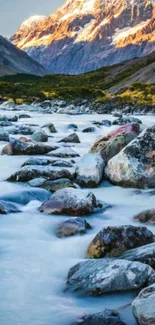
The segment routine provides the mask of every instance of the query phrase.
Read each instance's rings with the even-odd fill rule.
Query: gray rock
[[[32,117],[28,114],[24,113],[20,114],[18,116],[19,119],[27,118],[31,118]]]
[[[48,153],[48,156],[54,157],[65,158],[72,158],[79,157],[79,154],[72,149],[67,147],[63,147],[59,148],[53,151]]]
[[[19,209],[17,206],[10,202],[4,201],[0,199],[0,214],[16,213],[21,211]]]
[[[56,192],[58,190],[65,188],[76,188],[75,184],[70,180],[66,178],[64,178],[52,181],[44,178],[39,178],[35,179],[34,179],[30,181],[29,180],[29,185],[33,187],[40,187],[52,192]]]
[[[21,166],[23,167],[29,165],[37,165],[44,166],[48,165],[58,167],[66,167],[70,168],[74,166],[69,162],[64,160],[59,159],[55,160],[48,158],[37,158],[33,157],[25,161],[23,165]]]
[[[69,219],[59,224],[56,230],[57,237],[61,238],[64,237],[68,237],[73,236],[79,234],[85,234],[87,230],[91,228],[91,227],[84,218],[77,217],[75,218]]]
[[[18,116],[17,115],[13,116],[6,116],[0,115],[0,121],[5,121],[6,120],[12,122],[17,122],[18,120]]]
[[[9,133],[6,131],[1,127],[0,130],[0,141],[9,141]]]
[[[103,228],[95,237],[88,247],[88,253],[89,257],[94,258],[101,258],[107,256],[113,257],[118,256],[119,256],[124,252],[130,249],[149,244],[154,242],[154,236],[152,232],[145,227],[136,227],[129,225],[127,226],[111,226]]]
[[[75,124],[69,124],[68,127],[68,129],[73,129],[75,132],[78,128],[79,127]]]
[[[1,121],[0,124],[1,127],[6,127],[14,125],[13,124],[13,123],[7,120],[3,120],[5,121]]]
[[[57,131],[53,123],[47,123],[49,124],[45,124],[45,125],[41,127],[44,128],[48,128],[51,133],[57,133]]]
[[[31,166],[27,166],[23,167],[16,172],[15,174],[11,175],[8,179],[8,181],[15,181],[22,182],[26,182],[39,177],[49,178],[51,180],[55,180],[61,178],[68,178],[72,180],[73,178],[73,174],[68,170],[64,168],[65,169],[58,170],[51,166],[37,166],[33,165]]]
[[[32,140],[38,142],[47,142],[48,140],[48,136],[44,131],[40,130],[36,131],[35,131],[32,136]]]
[[[133,117],[121,117],[113,121],[113,125],[124,125],[130,123],[137,123],[142,124],[142,121],[140,119]]]
[[[150,265],[154,270],[155,268],[155,243],[151,243],[144,246],[136,247],[138,248],[131,249],[125,252],[121,255],[120,254],[119,258],[132,261],[138,261],[143,263],[146,264]]]
[[[62,142],[67,143],[80,143],[80,141],[78,135],[76,133],[72,133],[74,134],[71,134],[68,136],[64,138],[57,142],[61,142],[60,143]]]
[[[69,291],[81,293],[83,295],[101,296],[106,293],[121,291],[137,290],[138,289],[151,284],[155,282],[155,271],[149,266],[145,264],[139,262],[135,262],[123,260],[116,260],[112,261],[107,259],[102,259],[98,260],[89,260],[79,263],[70,269],[68,275],[67,284],[67,288]]]
[[[146,222],[151,224],[155,224],[155,208],[151,208],[153,209],[148,209],[141,212],[134,216],[134,220],[140,222],[146,223]]]
[[[81,215],[85,215],[89,214],[93,212],[95,208],[100,207],[101,207],[101,204],[97,201],[95,196],[92,192],[84,191],[83,191],[79,189],[66,188],[58,191],[52,195],[50,199],[42,204],[39,211],[44,212],[50,214],[62,214],[79,216]]]
[[[88,133],[95,132],[95,128],[93,127],[89,127],[82,130],[83,133]]]
[[[45,154],[54,150],[58,147],[54,146],[53,146],[45,144],[30,142],[25,142],[13,139],[9,144],[8,144],[4,147],[1,154],[4,155],[38,155]]]
[[[5,194],[0,196],[0,200],[4,202],[6,202],[5,201],[10,203],[11,202],[18,204],[25,205],[29,203],[29,202],[33,200],[37,200],[41,202],[45,201],[46,200],[50,197],[50,193],[46,190],[42,189],[27,189],[25,190],[17,191]]]
[[[155,323],[155,284],[152,284],[152,285],[142,290],[132,304],[132,308],[133,314],[136,320],[139,325],[154,325]]]
[[[102,120],[102,125],[106,126],[108,126],[106,127],[111,126],[112,122],[108,120]]]
[[[75,323],[72,325],[125,325],[125,323],[121,321],[119,313],[113,310],[106,309],[105,311],[101,312],[96,314],[88,315],[82,317]]]
[[[16,126],[12,126],[7,128],[7,130],[9,133],[10,134],[15,134],[13,135],[19,134],[28,135],[32,135],[34,133],[34,129],[27,125],[20,125]]]
[[[95,153],[88,153],[83,156],[77,164],[76,171],[75,171],[77,176],[76,179],[77,183],[82,186],[87,187],[96,187],[100,183],[103,178],[104,169],[105,165],[104,161],[100,155],[101,154]]]
[[[155,187],[155,164],[154,160],[155,154],[155,126],[144,130],[139,136],[130,143],[116,156],[111,159],[108,163],[106,170],[106,176],[112,183],[126,187],[145,188],[151,188]]]

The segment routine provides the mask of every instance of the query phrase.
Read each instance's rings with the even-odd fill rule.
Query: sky
[[[58,7],[65,3],[65,0],[0,0],[0,35],[1,35],[8,38],[14,34],[17,30],[23,21],[33,15],[49,15],[53,13]]]

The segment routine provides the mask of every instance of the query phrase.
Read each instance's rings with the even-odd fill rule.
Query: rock
[[[132,261],[137,261],[150,265],[154,270],[155,268],[155,243],[151,243],[144,246],[136,247],[138,248],[131,249],[125,252],[121,255],[120,254],[119,258]]]
[[[6,127],[14,125],[13,124],[13,123],[7,120],[3,120],[5,121],[1,121],[0,124],[1,127]]]
[[[132,303],[132,308],[133,314],[136,320],[139,325],[154,325],[155,323],[155,284],[153,284],[148,287],[143,289]]]
[[[30,143],[34,142],[30,139],[26,137],[23,136],[19,138],[18,141],[27,142],[32,142]],[[14,141],[14,140],[13,139],[13,141]]]
[[[113,125],[124,125],[130,123],[137,123],[142,124],[142,121],[140,119],[133,117],[121,117],[113,121]]]
[[[0,141],[9,141],[9,133],[6,131],[1,127],[0,128]]]
[[[108,163],[106,170],[106,175],[109,180],[114,184],[120,185],[125,187],[146,188],[150,188],[155,187],[155,126],[144,130],[139,136],[130,143],[116,156],[111,159]]]
[[[102,125],[109,127],[112,125],[111,121],[107,120],[102,120]]]
[[[102,137],[102,138],[95,141],[90,150],[90,152],[99,152],[106,163],[113,157],[116,155],[128,144],[138,135],[140,131],[140,127],[139,124],[129,124],[120,127],[116,130],[111,132],[106,136]]]
[[[31,118],[32,117],[28,114],[24,113],[20,114],[18,116],[19,119],[27,118]]]
[[[11,202],[18,204],[25,205],[29,203],[29,202],[33,200],[37,200],[42,202],[50,197],[50,193],[47,191],[43,189],[25,189],[27,190],[22,190],[9,193],[5,194],[0,196],[0,201],[1,199],[4,203],[5,201],[10,203]]]
[[[14,139],[11,143],[7,144],[3,149],[1,154],[4,155],[4,154],[9,155],[38,155],[45,154],[52,151],[53,150],[54,150],[58,147],[54,146],[55,147],[48,145],[39,143],[29,142],[25,142],[17,140]]]
[[[147,222],[151,224],[155,224],[155,208],[151,208],[153,209],[149,209],[145,210],[138,214],[134,216],[134,220],[136,221],[143,222]]]
[[[99,121],[92,121],[92,124],[97,126],[98,127],[103,126],[103,123]]]
[[[121,321],[119,314],[119,313],[113,310],[106,309],[105,311],[99,313],[81,317],[77,322],[72,325],[125,325],[125,323]]]
[[[13,116],[4,116],[0,115],[0,121],[5,121],[6,120],[12,122],[17,122],[18,120],[18,116],[17,115]]]
[[[61,238],[64,237],[68,237],[73,236],[79,234],[85,234],[88,228],[89,230],[91,227],[84,218],[77,217],[65,221],[59,224],[56,230],[57,237]]]
[[[70,148],[66,147],[62,147],[60,148],[59,148],[53,151],[48,153],[47,155],[52,157],[67,158],[72,158],[79,157],[79,154],[69,147]]]
[[[5,201],[1,200],[0,201],[0,214],[2,214],[15,213],[20,212],[20,211],[17,206],[13,204],[10,202]]]
[[[19,134],[28,135],[32,135],[34,133],[34,129],[29,126],[25,125],[19,125],[17,126],[12,126],[7,128],[7,130],[9,133],[10,134],[15,134],[13,135]]]
[[[114,117],[118,117],[121,118],[122,116],[122,112],[116,111],[114,111],[113,114]]]
[[[104,161],[100,155],[101,154],[95,153],[88,153],[83,156],[77,164],[76,171],[76,176],[77,174],[76,180],[79,185],[86,187],[96,187],[100,183],[103,178],[103,174],[105,165]]]
[[[47,142],[48,140],[48,136],[44,131],[40,130],[36,131],[35,131],[32,136],[32,140],[38,142]]]
[[[57,131],[53,123],[47,123],[49,124],[45,124],[45,125],[41,127],[44,128],[46,128],[44,127],[48,128],[51,133],[57,133]]]
[[[150,231],[145,227],[135,227],[130,225],[128,226],[111,226],[103,228],[96,236],[90,244],[88,248],[88,256],[91,258],[101,258],[107,256],[113,257],[120,256],[121,254],[129,249],[135,248],[141,246],[155,242],[154,241],[154,236],[152,232]]]
[[[66,178],[62,178],[57,180],[52,181],[44,178],[36,178],[38,179],[34,179],[30,181],[29,180],[29,185],[33,187],[40,187],[52,192],[56,192],[58,190],[65,188],[76,188],[75,184],[70,180]]]
[[[55,160],[48,158],[38,158],[32,157],[34,158],[31,158],[25,161],[23,165],[21,166],[23,167],[29,165],[37,165],[44,166],[48,165],[58,167],[66,167],[70,168],[74,166],[69,162],[64,160],[59,159]]]
[[[89,127],[82,130],[83,133],[88,133],[95,132],[95,128],[93,127]]]
[[[72,130],[77,131],[78,127],[76,124],[69,124],[68,127],[68,129],[74,129]]]
[[[121,291],[137,290],[145,285],[149,285],[155,282],[155,271],[149,266],[145,264],[139,262],[135,262],[123,260],[115,260],[101,259],[99,260],[87,260],[76,265],[69,270],[67,281],[67,289],[72,292],[81,293],[79,294],[85,295],[100,296],[106,293]]]
[[[68,136],[64,138],[57,142],[71,143],[80,143],[80,141],[78,135],[76,133],[72,133],[74,134],[71,134]]]
[[[53,168],[52,166],[37,166],[33,165],[31,166],[27,166],[23,167],[16,172],[15,174],[11,175],[8,179],[8,181],[15,181],[22,182],[26,182],[39,177],[48,178],[51,180],[56,180],[60,178],[67,178],[72,180],[73,178],[73,173],[66,169],[61,169],[61,170]]]
[[[40,212],[44,212],[50,214],[55,214],[78,215],[86,215],[91,213],[95,210],[94,209],[101,206],[97,201],[95,196],[92,192],[84,191],[77,189],[66,188],[58,191],[52,195],[50,199],[42,204],[40,208]]]

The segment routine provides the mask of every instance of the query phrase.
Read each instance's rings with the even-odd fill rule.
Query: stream
[[[82,236],[76,236],[64,239],[55,237],[55,229],[58,223],[70,217],[52,215],[52,216],[40,213],[37,208],[42,204],[38,201],[31,201],[22,208],[22,212],[14,214],[2,215],[0,217],[0,325],[70,325],[78,319],[81,315],[94,313],[102,311],[106,308],[110,308],[119,310],[122,319],[128,325],[136,325],[130,306],[122,307],[131,303],[136,295],[136,292],[113,294],[107,294],[101,297],[79,297],[74,294],[64,292],[67,274],[70,267],[87,258],[86,253],[88,245],[97,233],[102,227],[112,225],[119,225],[136,224],[133,220],[133,215],[144,209],[149,208],[154,206],[154,196],[147,195],[147,190],[143,190],[141,195],[133,189],[124,189],[120,187],[113,186],[107,182],[103,182],[98,188],[92,190],[95,194],[97,198],[111,204],[112,208],[104,212],[91,215],[85,218],[91,224],[92,229]],[[101,121],[104,119],[114,120],[114,117],[107,115],[80,115],[76,116],[27,112],[32,117],[18,120],[15,124],[35,124],[41,126],[47,123],[53,122],[58,132],[53,134],[55,138],[49,138],[49,143],[54,143],[73,132],[67,128],[68,124],[73,123],[78,126],[78,135],[81,141],[81,144],[75,144],[74,150],[81,155],[87,152],[96,138],[107,133],[117,127],[96,127],[96,131],[92,133],[81,133],[85,127],[92,126],[92,121]],[[18,191],[28,188],[27,184],[10,183],[5,180],[19,168],[30,156],[0,156],[0,195]],[[145,126],[149,126],[155,123],[155,117],[151,116],[139,116]],[[0,110],[0,114],[5,115],[14,115],[20,112],[5,111]],[[6,143],[1,141],[0,147],[1,150]],[[149,225],[148,228],[154,232],[154,227]],[[20,134],[11,136],[19,138]],[[46,132],[51,135],[46,128]]]

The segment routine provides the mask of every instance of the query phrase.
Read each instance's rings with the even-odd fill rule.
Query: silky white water
[[[132,302],[137,293],[130,293],[110,294],[100,297],[78,297],[75,295],[64,292],[66,279],[69,268],[78,262],[86,258],[86,251],[89,243],[101,228],[105,226],[112,225],[134,224],[133,219],[134,214],[146,208],[154,207],[154,195],[150,196],[145,190],[142,194],[135,193],[133,189],[124,189],[119,187],[115,187],[104,181],[99,188],[92,189],[97,198],[113,205],[113,207],[104,212],[85,217],[93,228],[82,236],[77,236],[65,239],[58,239],[55,235],[55,227],[59,222],[68,218],[63,216],[51,216],[39,213],[38,208],[41,203],[37,201],[32,201],[27,205],[23,207],[21,213],[4,215],[0,215],[0,325],[68,325],[77,320],[79,316],[102,311],[106,308],[110,308],[119,309],[123,319],[127,325],[135,325],[130,306],[126,308],[120,308]],[[105,119],[112,119],[112,117],[107,115],[90,115],[72,116],[66,115],[31,113],[31,119],[22,119],[16,124],[37,124],[41,126],[52,121],[56,127],[58,132],[54,134],[54,138],[49,138],[49,143],[53,143],[73,132],[67,128],[67,124],[74,123],[78,125],[78,134],[82,144],[75,144],[74,150],[82,155],[88,151],[90,146],[98,136],[105,134],[116,127],[104,127],[96,128],[96,133],[81,133],[82,129],[91,125],[93,120],[98,121]],[[0,195],[11,192],[18,191],[29,186],[25,184],[10,183],[5,181],[7,177],[17,170],[28,157],[24,156],[0,156]],[[155,117],[149,116],[140,118],[147,127],[155,123]],[[5,112],[5,114],[13,115],[17,112]],[[149,229],[155,232],[153,226],[148,226]],[[0,143],[1,149],[5,143]],[[4,111],[0,111],[0,114],[4,115]]]

